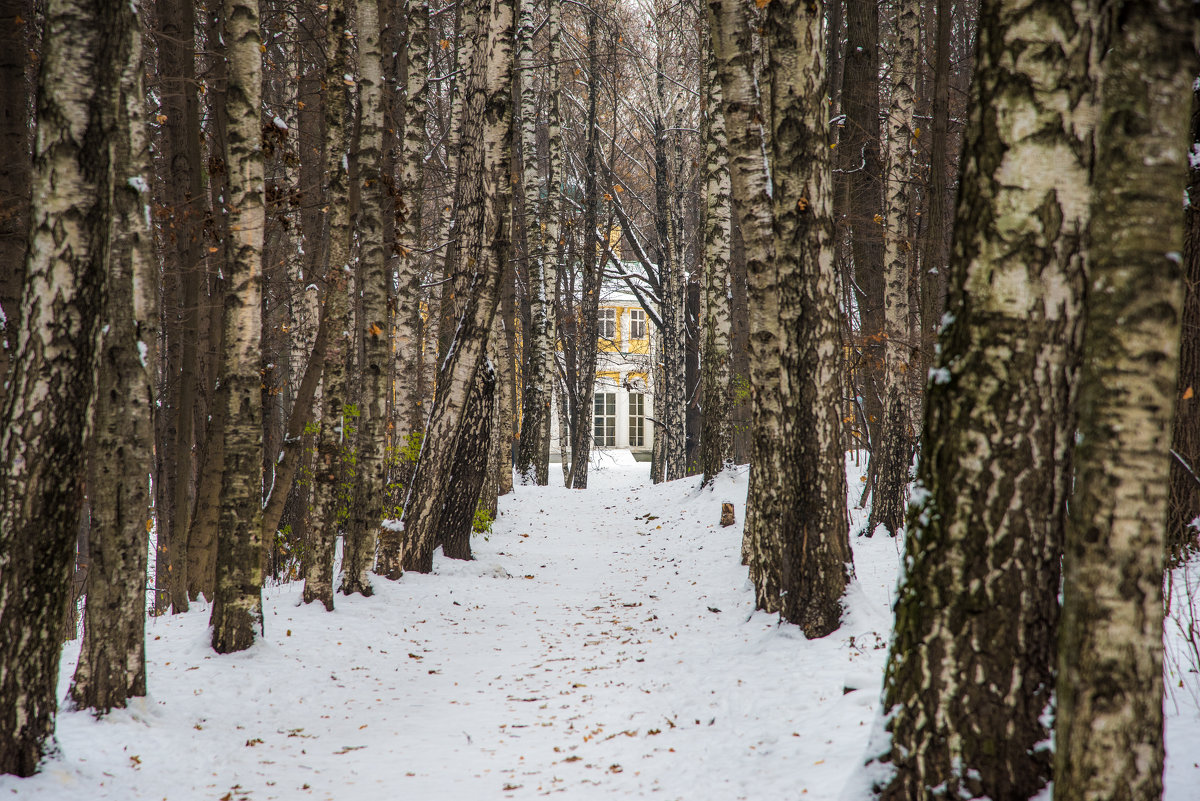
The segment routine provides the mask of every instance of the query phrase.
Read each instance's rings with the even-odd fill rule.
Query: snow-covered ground
[[[62,713],[57,728],[61,751],[31,780],[0,777],[0,799],[154,799],[224,801],[283,799],[416,800],[523,799],[560,793],[569,800],[645,797],[691,801],[746,799],[838,799],[847,781],[858,773],[874,719],[891,620],[889,606],[899,563],[899,541],[884,536],[854,539],[856,579],[842,630],[822,640],[808,641],[795,629],[753,609],[753,592],[738,558],[747,473],[724,476],[710,492],[691,479],[653,487],[645,464],[610,458],[591,468],[589,491],[521,487],[504,500],[492,535],[474,538],[475,562],[438,559],[432,575],[407,574],[396,584],[376,577],[374,598],[338,598],[335,613],[300,605],[298,584],[269,589],[266,596],[266,636],[246,653],[219,657],[208,648],[207,607],[148,623],[149,698],[98,721],[85,713]],[[1196,675],[1184,668],[1169,706],[1172,761],[1167,786],[1172,801],[1196,798],[1200,744]],[[719,527],[721,501],[735,502],[739,526]],[[78,644],[64,654],[60,690],[65,693]],[[856,492],[860,470],[850,462],[851,492]]]

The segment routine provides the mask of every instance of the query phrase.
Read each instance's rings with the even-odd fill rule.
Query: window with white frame
[[[640,309],[630,309],[629,318],[629,325],[630,331],[629,336],[631,340],[643,339],[646,338],[646,314],[644,310]]]
[[[614,340],[616,337],[616,310],[610,308],[606,309],[600,309],[598,313],[598,335],[601,339]]]
[[[616,392],[596,392],[594,396],[594,424],[593,439],[596,446],[603,447],[616,445]]]
[[[629,447],[643,447],[645,443],[645,428],[644,395],[640,393],[629,393]]]

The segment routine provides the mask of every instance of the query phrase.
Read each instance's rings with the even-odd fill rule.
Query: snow
[[[268,588],[265,601],[265,636],[245,653],[219,657],[209,648],[208,605],[197,603],[189,614],[148,620],[148,698],[99,720],[82,711],[59,714],[58,752],[33,779],[0,778],[0,796],[43,801],[119,799],[357,799],[530,799],[550,794],[577,800],[641,798],[729,801],[733,799],[858,799],[879,767],[863,770],[864,757],[886,742],[878,707],[902,539],[884,536],[854,539],[856,579],[848,590],[843,628],[824,639],[807,641],[795,627],[753,609],[753,593],[739,555],[747,476],[745,467],[720,474],[712,490],[699,489],[699,478],[652,486],[647,469],[627,452],[601,451],[594,457],[587,491],[519,486],[502,500],[492,534],[473,538],[474,562],[436,558],[433,575],[407,574],[396,583],[375,576],[373,598],[337,596],[335,612],[301,604],[299,583]],[[1195,696],[1177,690],[1169,745],[1200,753]],[[1200,774],[1191,756],[1168,773],[1168,801],[1184,801]],[[64,695],[79,649],[75,641],[62,659],[59,692]],[[719,527],[721,502],[734,502],[739,526]],[[853,498],[866,463],[850,457],[847,465]],[[867,511],[852,509],[851,531],[862,529]]]

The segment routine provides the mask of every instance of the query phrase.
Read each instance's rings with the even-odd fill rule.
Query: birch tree
[[[599,262],[597,232],[599,194],[597,180],[598,139],[597,102],[600,86],[598,50],[598,12],[588,8],[586,28],[588,75],[588,103],[584,125],[585,151],[583,166],[583,201],[585,205],[582,221],[582,274],[576,327],[574,385],[572,393],[574,403],[571,412],[571,487],[586,490],[593,429],[592,402],[595,382],[598,329],[597,319],[600,299],[602,270]]]
[[[763,483],[771,481],[770,454],[776,443],[772,435],[781,425],[782,410],[780,392],[778,278],[776,269],[769,167],[767,159],[768,137],[763,125],[765,114],[759,102],[752,30],[759,26],[749,18],[754,12],[734,0],[711,0],[709,5],[713,47],[721,83],[723,106],[729,138],[730,166],[733,207],[744,244],[748,288],[751,397],[753,412],[752,466],[743,532],[742,558],[755,572],[755,558],[758,538],[773,523],[771,514],[760,501]],[[778,588],[756,588],[756,605],[765,608],[767,598],[778,594]]]
[[[921,798],[934,786],[961,798],[1029,798],[1050,779],[1045,712],[1050,701],[1059,568],[1072,436],[1072,390],[1078,342],[1078,309],[1088,198],[1094,84],[1090,74],[1091,16],[1083,3],[1050,7],[1020,0],[985,0],[980,5],[979,44],[971,92],[947,315],[928,389],[917,488],[909,512],[902,583],[895,606],[895,630],[885,678],[883,702],[890,739],[878,759],[891,769],[878,794],[885,799]]]
[[[779,283],[781,429],[765,432],[779,442],[764,465],[768,477],[757,485],[758,493],[751,502],[769,509],[765,529],[755,541],[754,576],[759,604],[798,625],[808,637],[822,637],[837,629],[841,622],[842,602],[852,558],[849,545],[844,460],[841,444],[839,402],[841,395],[840,349],[836,287],[832,259],[831,179],[823,97],[825,83],[821,4],[808,5],[797,0],[775,0],[767,9],[765,32],[770,70],[772,199],[776,267]]]
[[[360,119],[356,133],[359,187],[356,228],[359,244],[357,291],[361,298],[357,337],[360,345],[358,423],[352,477],[356,495],[345,531],[342,577],[339,589],[343,594],[373,595],[369,574],[374,565],[378,528],[382,519],[382,498],[386,482],[384,453],[386,432],[386,413],[391,339],[387,305],[390,276],[384,252],[382,206],[384,199],[382,176],[384,137],[382,52],[380,42],[380,5],[378,0],[359,0],[356,5],[359,78]]]
[[[16,351],[20,317],[20,305],[25,259],[26,237],[29,225],[28,209],[32,171],[30,111],[33,88],[30,72],[30,34],[34,19],[32,0],[4,0],[0,5],[0,73],[0,149],[9,156],[0,161],[0,410],[8,390],[4,381],[12,354]]]
[[[1063,561],[1063,601],[1058,654],[1054,798],[1069,801],[1102,797],[1132,799],[1161,797],[1164,756],[1163,685],[1163,574],[1168,487],[1170,425],[1179,353],[1183,231],[1176,205],[1187,176],[1187,107],[1198,66],[1187,4],[1120,0],[1102,5],[1097,27],[1101,80],[1092,191],[1086,318],[1079,383],[1079,426],[1074,458],[1076,470]]]
[[[129,697],[146,695],[145,619],[148,534],[152,515],[148,469],[153,462],[153,371],[158,322],[157,295],[158,265],[154,262],[150,227],[149,156],[142,78],[142,33],[139,19],[130,6],[114,9],[120,35],[116,63],[105,67],[120,73],[100,78],[102,82],[119,81],[120,103],[108,107],[113,176],[110,262],[90,446],[88,491],[91,520],[83,641],[69,695],[73,705],[103,713],[127,705]]]
[[[346,414],[350,411],[347,395],[346,362],[349,355],[349,284],[351,232],[349,198],[349,156],[345,126],[348,107],[346,94],[347,82],[354,83],[349,68],[350,33],[344,0],[330,1],[326,25],[326,65],[323,103],[325,118],[325,173],[328,239],[323,300],[331,329],[322,376],[322,417],[314,471],[314,493],[310,542],[311,554],[305,564],[304,603],[320,600],[328,611],[334,609],[333,574],[336,539],[348,517],[350,500],[345,479],[349,450]]]
[[[397,297],[400,305],[419,303],[421,275],[417,252],[420,245],[422,217],[421,190],[424,174],[424,132],[428,101],[427,64],[429,52],[429,6],[427,0],[410,0],[406,3],[408,32],[407,51],[409,60],[404,103],[404,135],[401,158],[401,174],[398,193],[400,223],[397,233]],[[421,339],[417,315],[407,314],[397,309],[395,326],[396,364],[395,374],[397,409],[394,442],[397,447],[406,447],[411,438],[422,436],[425,423],[419,380],[420,371]],[[388,527],[380,530],[376,572],[390,579],[397,579],[401,573],[400,556],[402,544],[399,532]],[[401,473],[405,484],[409,483],[412,464],[401,464]],[[427,315],[432,319],[433,311],[431,304]]]
[[[248,649],[262,625],[262,529],[262,412],[260,368],[262,251],[264,220],[263,173],[260,126],[261,68],[259,21],[257,0],[225,0],[222,10],[224,47],[228,65],[226,100],[229,130],[225,155],[229,178],[226,211],[230,231],[224,244],[226,292],[222,317],[223,340],[219,404],[224,405],[225,421],[215,592],[211,619],[213,648],[220,654]]]
[[[526,0],[520,3],[517,58],[520,81],[522,188],[527,232],[533,220],[537,234],[536,257],[527,242],[526,253],[529,260],[530,330],[526,338],[520,441],[515,469],[524,484],[548,485],[552,385],[554,365],[555,329],[552,305],[557,273],[553,259],[558,246],[559,209],[555,200],[559,190],[557,183],[561,178],[561,135],[558,110],[561,3],[549,0],[547,21],[550,55],[545,75],[549,86],[547,136],[550,155],[546,186],[547,199],[536,216],[532,213],[532,199],[539,196],[533,44],[534,34],[533,2]]]
[[[470,182],[470,190],[479,194],[464,201],[481,205],[485,215],[467,255],[477,266],[463,305],[455,340],[439,375],[445,393],[434,407],[405,508],[403,568],[420,572],[430,572],[442,511],[442,497],[451,478],[451,466],[461,442],[467,399],[481,369],[506,267],[510,192],[508,148],[510,144],[513,13],[509,0],[491,0],[487,5],[485,55],[472,78],[468,118],[482,127],[478,167],[479,182]]]
[[[875,489],[866,534],[871,536],[881,523],[892,536],[902,527],[911,457],[910,415],[907,394],[911,361],[909,298],[914,237],[910,225],[911,213],[912,154],[914,139],[914,114],[919,4],[916,0],[903,0],[897,6],[894,24],[894,46],[886,176],[884,330],[884,360],[882,374],[881,424],[878,428],[879,436],[873,443],[872,458],[877,464]]]
[[[113,166],[107,152],[114,132],[104,124],[124,119],[118,112],[121,43],[127,4],[82,5],[54,0],[46,6],[46,25],[38,74],[37,115],[39,129],[34,156],[29,231],[18,345],[9,368],[8,389],[0,422],[0,772],[26,776],[34,774],[54,729],[59,660],[78,523],[79,479],[94,392],[98,337],[108,267]],[[104,64],[98,57],[102,53],[116,57]]]
[[[731,210],[728,146],[721,92],[715,59],[709,46],[705,61],[705,191],[706,197],[704,259],[705,297],[704,301],[703,400],[702,462],[705,484],[710,484],[720,471],[733,464],[731,419],[732,402],[730,293],[728,287],[730,278]]]

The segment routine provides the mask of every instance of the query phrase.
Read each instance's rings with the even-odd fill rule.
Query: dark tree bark
[[[1183,251],[1184,271],[1183,275],[1184,293],[1182,311],[1178,387],[1171,445],[1170,487],[1167,518],[1167,542],[1171,559],[1178,562],[1197,549],[1200,532],[1194,522],[1200,517],[1200,161],[1191,166],[1188,179]],[[1193,91],[1190,135],[1194,150],[1200,144],[1200,90]]]
[[[201,318],[202,334],[200,373],[201,396],[204,408],[197,417],[207,422],[197,453],[198,470],[196,496],[187,543],[188,597],[195,601],[202,594],[211,600],[215,594],[217,538],[224,456],[226,409],[216,398],[221,355],[224,351],[224,335],[221,321],[224,313],[226,249],[223,244],[229,235],[228,216],[220,212],[229,194],[229,175],[226,153],[228,148],[227,73],[226,59],[216,54],[208,67],[211,89],[206,93],[208,126],[207,160],[210,212],[206,225],[209,242],[206,263],[208,314]],[[217,42],[222,35],[223,19],[218,2],[208,9],[206,36],[207,42]]]
[[[148,535],[152,513],[147,470],[153,462],[153,367],[158,325],[157,276],[149,214],[149,157],[142,78],[142,30],[136,15],[127,6],[118,17],[118,78],[121,87],[120,106],[111,107],[113,186],[110,265],[89,456],[89,502],[91,517],[87,558],[88,572],[83,641],[69,696],[75,707],[92,709],[101,714],[126,706],[129,698],[147,694],[144,635]]]
[[[497,376],[490,360],[485,360],[468,398],[463,421],[459,445],[454,455],[442,511],[439,530],[444,556],[467,561],[472,558],[470,541],[477,505],[488,469],[489,446],[495,409]]]
[[[30,30],[33,26],[34,12],[32,0],[4,0],[0,5],[0,152],[7,154],[0,162],[0,409],[6,396],[5,378],[11,356],[15,353],[20,322],[21,292],[24,272],[26,239],[29,226],[29,208],[32,167],[32,143],[30,119],[33,108],[33,82],[29,71]]]
[[[587,13],[588,107],[585,123],[584,181],[583,250],[582,277],[575,347],[576,370],[574,378],[571,435],[571,454],[572,488],[586,489],[593,428],[592,409],[592,395],[594,391],[598,334],[597,323],[601,285],[601,275],[596,238],[599,197],[597,178],[597,155],[599,128],[597,124],[597,101],[600,85],[597,32],[598,21],[596,12]]]
[[[180,0],[161,0],[155,5],[158,22],[158,74],[162,95],[163,155],[169,178],[155,183],[162,196],[158,201],[167,215],[163,222],[164,270],[178,277],[178,304],[164,311],[169,353],[178,356],[178,362],[167,365],[171,398],[177,403],[163,412],[176,415],[171,470],[172,516],[159,522],[159,536],[166,543],[166,589],[175,612],[188,611],[188,533],[191,527],[192,498],[196,469],[194,454],[198,376],[203,248],[202,231],[204,204],[201,168],[199,105],[195,77],[194,4]]]
[[[324,271],[326,290],[322,302],[329,319],[330,331],[322,377],[322,419],[314,468],[314,487],[310,534],[310,557],[305,564],[304,603],[320,600],[329,612],[334,608],[333,570],[337,538],[349,513],[348,463],[352,458],[350,427],[355,426],[353,410],[348,401],[346,371],[350,348],[349,274],[351,237],[350,202],[350,155],[345,125],[349,110],[346,93],[350,44],[349,23],[344,0],[329,2],[325,30],[325,74],[323,102],[326,151],[324,157],[327,229],[326,261]]]
[[[882,387],[884,374],[884,342],[885,324],[884,293],[884,213],[883,171],[880,154],[879,47],[879,4],[873,0],[846,0],[847,39],[841,100],[845,121],[838,149],[840,168],[845,178],[847,197],[843,211],[847,216],[851,240],[855,294],[859,323],[859,346],[862,356],[857,388],[863,399],[863,419],[872,454],[863,501],[873,487],[876,468],[875,449],[883,423]]]
[[[949,135],[950,58],[951,42],[952,0],[936,0],[937,16],[929,173],[927,226],[921,249],[919,274],[920,376],[926,375],[933,362],[937,334],[945,303],[944,290],[948,261],[948,224],[953,202],[948,174],[950,170]]]
[[[892,89],[888,120],[888,145],[885,232],[885,291],[884,370],[881,383],[883,416],[872,451],[876,480],[866,534],[871,537],[878,525],[883,525],[890,535],[894,535],[903,527],[912,448],[909,389],[913,350],[911,346],[909,301],[915,237],[911,223],[915,198],[910,188],[913,175],[912,160],[916,95],[919,3],[915,0],[898,0],[892,22]]]

